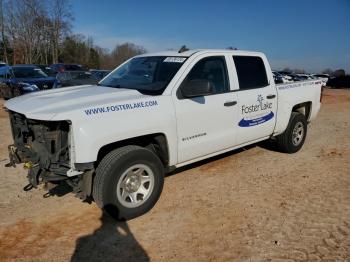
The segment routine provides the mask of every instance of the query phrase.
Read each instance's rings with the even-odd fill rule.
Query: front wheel
[[[306,137],[307,131],[307,122],[305,117],[303,114],[296,112],[292,112],[287,128],[284,133],[276,137],[277,139],[277,144],[280,151],[287,153],[294,153],[300,150],[304,143]]]
[[[104,157],[97,168],[93,186],[93,197],[98,206],[103,209],[111,215],[119,220],[130,219],[142,215],[151,209],[158,200],[162,190],[164,181],[164,172],[162,163],[158,157],[150,150],[137,146],[126,146],[112,151]]]

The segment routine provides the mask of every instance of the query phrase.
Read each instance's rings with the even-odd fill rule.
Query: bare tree
[[[98,54],[100,67],[104,68],[105,69],[114,69],[115,67],[115,63],[114,65],[113,60],[110,53],[108,49],[97,46],[94,47],[97,53]]]
[[[49,64],[49,61],[51,61],[50,57],[49,59],[51,47],[52,49],[51,39],[52,33],[51,35],[52,21],[46,16],[42,16],[38,19],[38,23],[40,23],[40,40],[39,44],[40,48],[40,57],[39,62],[45,64]]]
[[[8,33],[9,37],[10,43],[13,49],[12,59],[12,63],[15,64],[16,64],[17,60],[17,28],[17,21],[16,16],[14,12],[14,2],[12,1],[8,2],[7,2],[6,8],[7,20],[7,25],[6,29]]]
[[[7,43],[6,45],[7,40],[5,36],[5,29],[4,14],[3,9],[4,5],[3,4],[3,0],[0,0],[0,19],[1,35],[1,39],[3,46],[3,58],[6,63],[8,63],[7,50]]]
[[[69,3],[69,0],[49,0],[49,2],[40,0],[11,0],[6,2],[5,15],[6,26],[5,29],[10,41],[10,44],[13,50],[13,63],[21,62],[24,63],[43,63],[47,64],[51,61],[58,62],[60,46],[64,38],[69,32],[71,27],[72,15]]]
[[[346,74],[345,70],[343,69],[337,69],[339,70],[335,70],[333,74],[333,76],[337,77],[341,76],[345,76]]]
[[[31,63],[39,57],[41,52],[40,48],[41,38],[41,27],[39,22],[39,18],[45,15],[45,7],[42,1],[38,0],[10,0],[8,4],[6,11],[7,15],[8,25],[7,29],[11,39],[14,51],[13,62],[15,64],[17,59],[22,61],[26,63]]]
[[[71,23],[73,19],[73,17],[70,6],[69,1],[65,0],[51,0],[52,2],[51,18],[52,22],[52,59],[53,63],[57,63],[59,56],[59,48],[60,42],[67,33],[69,33],[71,27]]]
[[[113,68],[119,65],[129,58],[147,52],[143,47],[130,43],[125,43],[117,45],[111,52],[105,49],[95,46],[92,37],[71,34],[71,24],[73,20],[73,16],[70,4],[70,0],[0,0],[0,8],[4,6],[4,9],[0,9],[0,30],[2,43],[8,43],[12,52],[12,64],[25,63],[29,64],[34,63],[41,63],[45,64],[61,62],[75,63],[79,63],[88,67],[98,68],[102,66],[105,68]],[[3,57],[9,57],[5,52]],[[4,47],[4,52],[8,49]]]

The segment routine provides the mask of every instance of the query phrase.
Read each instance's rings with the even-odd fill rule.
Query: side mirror
[[[183,97],[187,98],[191,98],[204,96],[209,95],[213,93],[213,85],[211,81],[203,79],[194,79],[196,80],[187,81],[182,84],[180,88]]]

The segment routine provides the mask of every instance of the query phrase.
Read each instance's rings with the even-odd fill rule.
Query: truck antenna
[[[190,49],[185,46],[187,45],[183,45],[179,50],[178,53],[181,53],[189,50]]]

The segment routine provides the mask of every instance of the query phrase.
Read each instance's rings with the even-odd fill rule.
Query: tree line
[[[147,52],[145,48],[131,43],[127,43],[117,44],[112,51],[95,45],[92,37],[72,33],[72,24],[74,20],[74,16],[70,0],[0,0],[0,60],[10,64],[43,64],[48,65],[59,62],[68,63],[76,63],[81,64],[89,68],[95,68],[112,69],[119,65],[130,57]],[[343,69],[336,70],[326,69],[321,73],[326,73],[332,76],[346,75]],[[293,69],[285,68],[283,71],[294,73],[305,73],[304,69]],[[182,46],[181,51],[188,50],[187,46]],[[230,47],[228,49],[236,50],[238,48]]]
[[[346,73],[344,69],[341,69],[333,70],[329,68],[328,68],[321,71],[322,74],[328,74],[326,75],[337,77],[346,75]],[[303,74],[307,73],[306,70],[302,69],[297,69],[299,68],[293,69],[289,69],[291,68],[287,67],[280,71],[291,73],[298,74]]]
[[[60,62],[67,63],[76,63],[81,64],[89,68],[101,68],[110,69],[114,68],[130,57],[147,52],[144,47],[136,45],[132,43],[125,43],[116,45],[112,51],[102,48],[94,44],[92,37],[72,33],[72,23],[74,19],[70,0],[0,0],[0,60],[10,64],[43,64],[47,65]]]

